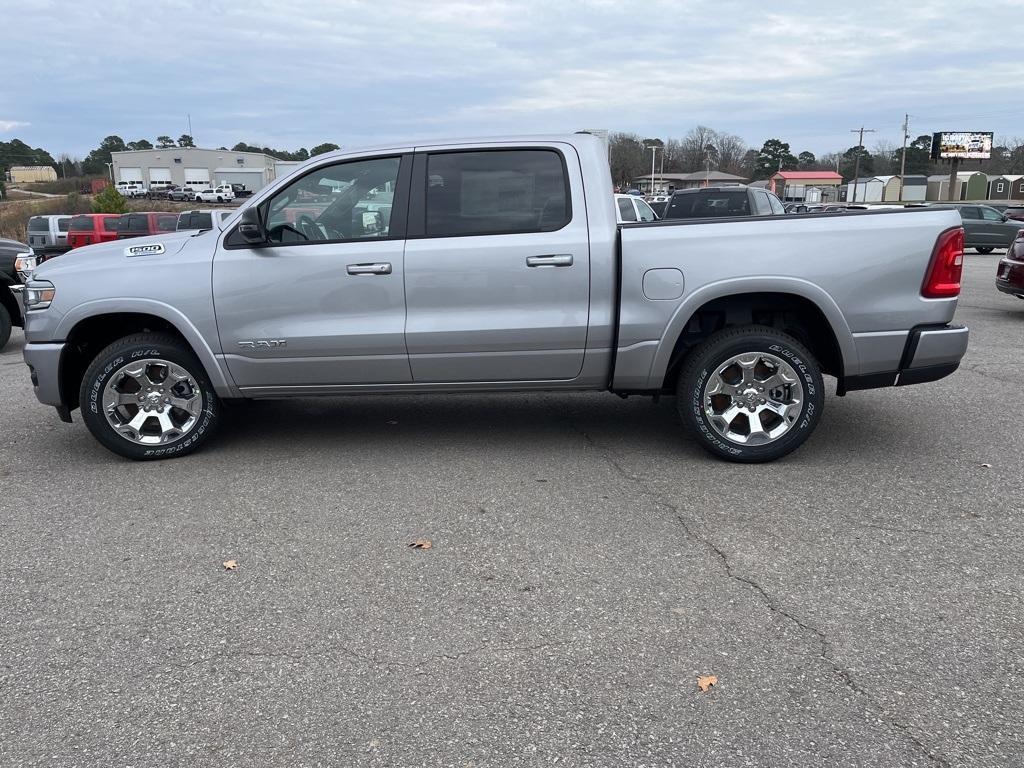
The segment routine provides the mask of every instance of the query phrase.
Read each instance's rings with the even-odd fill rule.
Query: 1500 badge
[[[268,349],[285,347],[288,341],[284,339],[261,339],[259,340],[246,340],[237,342],[238,346],[244,349]]]
[[[156,243],[154,244],[139,245],[126,247],[124,250],[125,255],[129,257],[148,255],[164,254],[165,248],[162,243]]]

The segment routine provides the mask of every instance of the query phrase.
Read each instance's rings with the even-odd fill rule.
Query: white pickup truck
[[[26,359],[37,396],[68,421],[77,407],[96,438],[119,454],[140,460],[181,455],[196,449],[214,433],[224,400],[375,393],[607,390],[622,396],[675,394],[681,423],[710,453],[737,462],[776,460],[802,444],[822,418],[825,374],[834,377],[840,396],[850,390],[928,382],[953,373],[967,348],[968,330],[951,324],[959,295],[963,244],[962,222],[956,210],[914,210],[821,215],[669,220],[619,225],[604,145],[592,135],[575,135],[400,144],[319,155],[256,194],[220,227],[91,246],[39,266],[25,288]]]

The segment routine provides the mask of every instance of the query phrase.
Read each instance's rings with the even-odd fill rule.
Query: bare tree
[[[716,158],[715,168],[721,171],[738,175],[743,175],[743,162],[747,147],[745,143],[739,136],[723,132],[715,132],[713,142]]]
[[[713,150],[716,137],[716,132],[712,129],[705,126],[697,126],[689,131],[681,141],[682,151],[682,164],[684,172],[693,172],[705,169],[710,154]]]
[[[883,139],[876,142],[872,153],[874,160],[874,173],[881,175],[899,174],[899,159],[900,147],[891,141]]]
[[[612,179],[614,184],[624,188],[629,187],[634,179],[639,176],[650,172],[648,157],[645,157],[645,145],[639,135],[627,133],[610,133],[609,138],[609,151]]]

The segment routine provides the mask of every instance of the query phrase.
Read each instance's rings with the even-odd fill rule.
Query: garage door
[[[171,173],[169,168],[150,168],[150,183],[159,182],[171,182]]]
[[[142,168],[138,167],[122,167],[119,172],[119,180],[127,182],[143,182]]]
[[[185,168],[185,184],[188,185],[198,184],[209,185],[210,181],[210,172],[208,168]]]
[[[215,172],[215,177],[218,184],[241,184],[245,186],[247,190],[252,191],[258,190],[264,186],[263,169],[244,170],[236,169],[217,169]]]

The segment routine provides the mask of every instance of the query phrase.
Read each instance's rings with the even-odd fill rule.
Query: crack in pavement
[[[983,371],[979,368],[961,363],[960,368],[973,373],[979,376],[1003,383],[1008,384],[1019,384],[1018,380],[1013,380]]]
[[[642,495],[647,497],[657,505],[671,512],[689,538],[705,547],[721,564],[726,575],[759,596],[769,611],[783,617],[806,633],[814,636],[819,648],[818,655],[829,667],[846,688],[863,698],[876,712],[880,720],[887,723],[909,741],[935,765],[948,768],[950,764],[946,759],[937,754],[911,731],[910,726],[888,715],[883,706],[873,698],[867,690],[854,679],[852,673],[838,665],[832,658],[831,644],[823,632],[787,610],[762,586],[755,580],[736,571],[725,552],[708,537],[699,533],[674,504],[667,500],[658,492],[652,489],[646,480],[626,470],[613,455],[576,424],[570,415],[569,426],[584,438],[619,475],[636,486]]]

